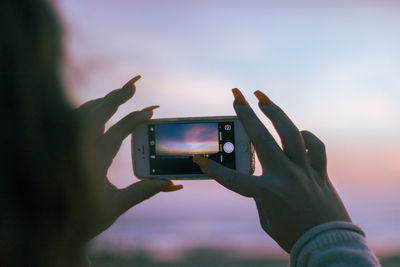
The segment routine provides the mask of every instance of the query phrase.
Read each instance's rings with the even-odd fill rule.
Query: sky
[[[131,111],[154,105],[162,106],[155,111],[154,118],[233,115],[231,88],[240,88],[263,122],[280,142],[270,123],[257,108],[257,101],[252,93],[257,90],[263,91],[288,114],[300,129],[306,129],[316,134],[327,146],[329,175],[353,218],[370,236],[374,249],[384,251],[400,245],[400,199],[397,192],[400,187],[400,77],[400,3],[396,1],[255,1],[214,1],[128,0],[101,1],[57,0],[57,6],[64,25],[66,54],[65,67],[65,81],[68,97],[77,106],[91,99],[105,95],[112,89],[118,88],[135,75],[140,74],[143,78],[138,82],[136,95],[118,110],[107,126],[112,125]],[[253,205],[211,181],[197,182],[182,182],[186,188],[169,199],[163,195],[142,204],[126,215],[136,218],[148,218],[159,205],[170,204],[184,210],[190,207],[201,213],[203,217],[218,210],[236,210],[239,205],[244,214],[256,222],[257,218]],[[129,140],[126,139],[109,172],[110,180],[119,187],[124,187],[135,181],[131,165]],[[260,165],[256,163],[256,175],[261,173]],[[209,199],[201,199],[205,191]],[[175,210],[174,216],[179,217],[179,211]]]
[[[194,124],[160,124],[155,126],[156,155],[182,155],[205,154],[211,154],[219,152],[218,129],[218,123],[198,123]]]

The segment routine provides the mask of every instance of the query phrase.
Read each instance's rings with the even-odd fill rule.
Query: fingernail
[[[204,157],[198,156],[193,156],[193,162],[197,164],[201,168],[202,168],[206,167],[209,163],[209,159],[208,159]]]
[[[132,88],[136,81],[138,81],[141,77],[142,76],[138,75],[136,76],[130,80],[122,87],[123,89]]]
[[[142,109],[142,111],[146,111],[150,112],[154,110],[155,109],[159,108],[161,106],[157,105],[152,105],[154,106],[150,106]]]
[[[260,104],[265,105],[270,105],[272,102],[265,94],[258,90],[253,94],[257,97],[257,100],[258,98]]]
[[[247,102],[244,97],[240,90],[236,88],[232,89],[232,91],[233,94],[235,99],[235,103],[238,105],[243,106],[241,105],[246,105],[247,103]]]
[[[183,189],[183,185],[166,185],[168,186],[163,186],[161,189],[162,192],[170,192],[179,190]]]

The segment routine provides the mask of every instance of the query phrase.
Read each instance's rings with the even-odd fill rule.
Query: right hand
[[[223,186],[244,196],[254,198],[257,207],[262,228],[288,253],[296,241],[305,231],[320,224],[331,221],[345,221],[350,222],[351,220],[341,200],[328,178],[326,156],[324,144],[314,135],[306,130],[300,132],[284,112],[260,91],[254,92],[259,100],[259,106],[265,115],[270,119],[281,139],[283,151],[278,145],[272,136],[255,114],[238,89],[232,89],[235,97],[234,106],[236,112],[255,148],[263,170],[261,176],[255,176],[235,171],[206,158],[195,156],[193,159],[207,176],[214,179]]]

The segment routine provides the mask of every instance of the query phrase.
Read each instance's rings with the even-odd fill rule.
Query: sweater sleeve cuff
[[[314,227],[302,234],[298,240],[295,243],[290,253],[290,266],[296,266],[300,256],[307,256],[307,254],[312,253],[315,249],[332,244],[339,242],[345,241],[358,238],[364,238],[365,236],[364,232],[357,226],[351,223],[347,222],[337,221],[328,222]],[[327,232],[333,230],[332,235]]]

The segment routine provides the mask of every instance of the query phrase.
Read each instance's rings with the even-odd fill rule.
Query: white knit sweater
[[[347,222],[329,222],[317,226],[307,231],[297,240],[292,249],[290,255],[290,267],[301,267],[305,266],[309,267],[320,266],[338,267],[347,266],[365,267],[376,266],[381,266],[378,260],[370,248],[366,245],[365,235],[359,227]]]

